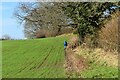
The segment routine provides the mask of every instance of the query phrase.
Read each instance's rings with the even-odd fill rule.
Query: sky
[[[6,34],[10,36],[11,38],[16,39],[24,39],[23,26],[23,25],[18,24],[17,20],[14,16],[13,14],[16,7],[17,7],[18,3],[19,2],[1,2],[0,5],[0,37],[2,37],[2,35],[6,35]],[[2,26],[2,30],[1,28]]]
[[[25,37],[24,36],[23,29],[23,25],[19,25],[16,19],[13,14],[16,7],[17,7],[18,3],[19,2],[11,2],[13,1],[9,2],[5,1],[7,2],[0,2],[0,37],[1,39],[2,35],[6,35],[6,34],[10,36],[11,38],[16,39],[24,39]]]

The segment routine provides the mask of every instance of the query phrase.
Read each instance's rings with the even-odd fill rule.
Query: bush
[[[106,50],[117,50],[118,46],[118,14],[114,14],[112,17],[112,18],[109,22],[108,21],[106,25],[103,25],[106,27],[102,27],[101,31],[99,33],[99,46],[105,49]]]
[[[68,48],[74,49],[75,48],[79,45],[78,38],[79,37],[75,36],[71,38],[68,44]]]
[[[71,28],[66,28],[68,27],[64,28],[61,28],[61,31],[57,34],[59,35],[63,34],[72,33],[73,31],[73,29]]]
[[[61,31],[59,33],[57,29],[53,30],[46,29],[42,29],[36,32],[35,37],[38,38],[43,38],[50,37],[54,37],[58,35],[69,33],[70,33],[74,30],[71,28],[61,28]]]
[[[42,30],[37,31],[35,35],[36,38],[45,38],[46,37],[45,32],[46,31],[42,29]]]
[[[107,50],[111,51],[119,49],[118,48],[118,19],[119,17],[118,16],[119,12],[116,12],[116,13],[112,15],[111,20],[110,20],[104,23],[106,23],[103,28],[103,25],[96,35],[89,35],[89,34],[85,36],[84,41],[84,42],[86,45],[85,46],[89,48],[93,48],[97,47],[104,48],[102,49],[109,51]]]
[[[76,30],[72,32],[74,33],[72,34],[78,34],[78,31]]]
[[[38,38],[42,38],[51,37],[55,37],[57,35],[57,31],[53,31],[44,29],[40,29],[42,30],[37,31],[35,35],[37,39]]]

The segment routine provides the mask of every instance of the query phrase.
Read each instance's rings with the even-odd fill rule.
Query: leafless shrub
[[[75,48],[79,45],[78,38],[79,37],[75,36],[71,38],[68,44],[68,48],[74,49]]]
[[[107,23],[104,28],[103,26],[101,30],[99,33],[99,46],[103,48],[108,51],[108,50],[112,51],[110,50],[117,50],[118,46],[118,15],[119,17],[118,13],[117,13],[113,15],[112,19],[108,22]]]
[[[54,37],[62,34],[71,33],[72,32],[72,28],[62,28],[59,33],[57,29],[53,30],[46,29],[42,29],[36,32],[35,36],[37,37],[35,38],[41,38],[50,37]]]
[[[59,31],[59,35],[62,34],[72,33],[73,29],[71,28],[62,28],[60,32]]]
[[[45,34],[45,30],[42,29],[42,30],[37,31],[35,35],[37,39],[38,38],[45,38],[46,37]]]

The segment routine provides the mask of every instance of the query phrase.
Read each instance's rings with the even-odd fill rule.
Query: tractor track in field
[[[42,63],[38,65],[37,69],[38,68],[40,68],[44,63],[46,61],[50,54],[53,49],[53,47],[52,47],[48,55],[44,58]]]
[[[76,76],[80,77],[80,74],[79,74],[81,70],[83,70],[87,68],[87,66],[85,58],[76,54],[75,53],[74,51],[70,49],[66,49],[65,52],[65,68],[66,74],[68,78],[72,77],[75,72]]]
[[[47,59],[48,58],[50,54],[53,49],[52,47],[48,55],[44,58],[42,63],[37,66],[39,67],[34,66],[29,69],[30,70],[37,68],[40,68]],[[19,71],[16,73],[18,74],[25,70],[27,67],[26,65],[24,68],[23,68]],[[34,63],[34,61],[30,63],[30,64]]]
[[[35,69],[37,69],[41,67],[45,62],[50,55],[50,54],[53,49],[53,47],[52,47],[48,54],[47,56],[46,54],[46,56],[43,60],[38,66],[34,66],[30,68],[30,70]]]
[[[25,67],[19,70],[16,74],[17,75],[23,71],[28,67],[26,65]],[[33,60],[28,66],[33,63],[35,62]]]

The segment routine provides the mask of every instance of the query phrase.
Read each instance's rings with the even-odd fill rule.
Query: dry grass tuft
[[[107,51],[109,50],[110,51],[117,50],[118,46],[118,17],[119,19],[118,15],[119,17],[119,12],[117,12],[117,13],[113,15],[111,20],[107,22],[108,23],[103,26],[105,27],[102,27],[101,31],[99,33],[99,40],[98,38],[99,42],[99,46],[103,48]]]

